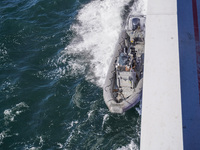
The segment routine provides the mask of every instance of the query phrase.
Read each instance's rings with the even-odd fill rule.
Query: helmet
[[[132,21],[132,29],[133,31],[137,29],[138,27],[139,25],[140,27],[140,19],[138,18],[133,18]]]

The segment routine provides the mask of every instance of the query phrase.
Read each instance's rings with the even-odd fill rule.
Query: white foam
[[[41,135],[39,138],[39,146],[40,144],[42,148],[42,145],[43,147],[44,141],[42,137]]]
[[[91,2],[83,7],[79,12],[77,17],[78,23],[71,26],[71,30],[75,32],[76,34],[75,38],[72,41],[66,48],[66,54],[68,55],[73,54],[87,57],[89,55],[91,56],[89,61],[89,65],[90,69],[86,74],[86,78],[91,81],[95,81],[98,85],[102,86],[104,82],[107,72],[109,64],[112,58],[112,53],[113,55],[115,45],[118,39],[122,24],[121,13],[124,7],[124,5],[128,4],[131,0],[108,0],[104,1],[100,0],[96,0]],[[88,58],[85,58],[85,60],[79,61],[82,59],[72,60],[73,62],[68,64],[74,69],[71,70],[81,71],[85,71],[88,64],[83,61],[88,61]],[[94,75],[90,73],[93,71]]]
[[[58,149],[62,149],[64,145],[60,143],[57,143],[58,147],[59,145]]]
[[[40,148],[41,147],[37,147],[26,145],[25,145],[24,149],[27,150],[39,150]]]
[[[67,129],[71,129],[74,125],[74,124],[78,124],[78,121],[73,121],[71,122],[69,127],[67,127]]]
[[[15,97],[16,95],[13,94],[13,91],[19,86],[14,82],[12,82],[9,78],[8,76],[2,83],[0,86],[0,92],[1,92],[5,94],[6,94],[6,99],[11,97]],[[1,60],[1,56],[0,58]]]
[[[138,107],[135,108],[139,115],[141,116],[142,112],[142,101],[140,101],[139,109]]]
[[[6,49],[5,44],[1,44],[0,47],[0,56],[1,62],[6,62],[9,58],[8,52],[7,51],[7,47]],[[0,65],[2,65],[1,63]]]
[[[89,119],[94,111],[95,110],[92,110],[87,113],[88,116],[87,121]]]
[[[73,135],[75,131],[76,130],[72,130],[72,131],[66,141],[64,145],[65,148],[68,144],[69,144],[73,137]]]
[[[105,123],[109,118],[109,115],[107,114],[105,114],[103,118],[102,127],[102,129]]]
[[[66,47],[67,54],[74,54],[76,53],[81,54],[88,53],[94,57],[90,61],[90,67],[95,76],[95,82],[97,78],[98,79],[96,83],[100,86],[103,86],[104,82],[112,56],[115,46],[116,45],[121,28],[122,23],[121,12],[123,10],[124,6],[128,4],[131,0],[109,0],[105,1],[97,0],[90,3],[81,9],[78,15],[77,19],[79,22],[79,24],[74,24],[71,28],[72,31],[76,32],[77,36],[73,39],[70,45]],[[146,14],[146,8],[147,0],[141,0],[136,2],[135,2],[131,9],[131,14]],[[80,71],[85,71],[84,62],[79,60],[74,61],[76,62],[71,63],[73,70]],[[87,73],[87,79],[92,80],[94,77],[89,73]]]
[[[9,136],[8,135],[9,130],[5,130],[7,131],[2,131],[0,134],[0,146],[3,142],[3,139]]]
[[[116,43],[117,43],[122,26],[123,21],[121,16],[125,5],[128,5],[131,0],[95,0],[85,5],[78,13],[76,18],[76,22],[70,27],[70,31],[74,32],[73,38],[69,45],[63,51],[53,58],[50,58],[46,63],[54,70],[43,71],[39,71],[36,76],[44,78],[52,79],[56,79],[60,78],[64,76],[76,76],[80,74],[85,74],[87,80],[96,84],[101,87],[103,86],[105,79],[112,57],[115,47]],[[146,14],[146,8],[147,0],[138,0],[131,6],[131,14]]]
[[[138,150],[139,149],[137,145],[132,141],[128,144],[128,145],[120,147],[121,148],[117,148],[117,150]]]
[[[18,103],[20,104],[15,104],[17,105],[9,109],[4,110],[4,118],[6,126],[9,122],[13,122],[16,116],[22,113],[23,111],[24,113],[24,108],[28,108],[29,106],[23,102]]]
[[[147,13],[147,4],[148,0],[139,0],[135,2],[131,8],[131,10],[130,14],[134,15],[135,14],[146,15]]]

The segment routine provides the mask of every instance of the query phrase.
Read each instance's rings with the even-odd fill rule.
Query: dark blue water
[[[0,3],[0,149],[4,150],[13,149],[96,149],[138,149],[140,138],[140,126],[141,118],[137,110],[138,106],[121,115],[110,114],[103,100],[103,92],[101,84],[103,82],[106,72],[107,61],[111,58],[111,54],[104,53],[104,57],[100,57],[101,53],[96,56],[99,51],[98,46],[103,47],[109,45],[102,42],[103,38],[96,37],[94,33],[100,31],[100,26],[107,33],[106,26],[109,22],[104,21],[105,16],[111,16],[115,14],[115,6],[119,6],[119,16],[123,17],[127,15],[131,3],[129,0],[117,1],[114,5],[113,0],[102,1],[98,0],[5,0],[1,0]],[[91,21],[94,21],[94,26],[86,19],[93,13],[103,19],[96,19],[91,17]],[[105,15],[90,9],[96,7],[98,2]],[[110,34],[109,37],[118,37],[116,33]],[[84,35],[93,33],[92,38]],[[99,73],[94,72],[95,69],[99,69]],[[96,21],[103,22],[101,26]],[[84,23],[85,18],[88,24]],[[104,67],[99,68],[99,64]]]

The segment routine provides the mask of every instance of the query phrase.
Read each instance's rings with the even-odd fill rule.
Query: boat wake
[[[46,74],[45,72],[39,72],[38,75],[43,77],[52,79],[70,75],[71,76],[76,76],[82,74],[85,76],[86,80],[95,84],[100,87],[104,87],[103,86],[111,59],[114,52],[114,49],[119,37],[123,23],[123,16],[127,16],[128,13],[133,14],[146,14],[146,0],[142,0],[134,2],[133,0],[109,0],[105,1],[99,0],[95,0],[83,6],[79,11],[75,19],[75,23],[71,25],[70,29],[66,32],[69,32],[71,41],[64,50],[59,53],[56,57],[47,61],[50,66],[56,69]],[[69,38],[67,34],[67,38]]]
[[[96,0],[84,6],[79,12],[77,16],[77,23],[71,26],[71,30],[75,33],[75,37],[71,42],[65,49],[65,55],[71,57],[75,56],[75,59],[71,59],[69,62],[69,65],[73,73],[81,72],[86,74],[86,79],[92,82],[97,84],[98,86],[102,87],[106,76],[109,64],[111,60],[115,45],[118,39],[118,38],[123,20],[121,18],[122,13],[125,5],[128,5],[131,0],[120,0],[122,1],[110,0],[106,1]]]
[[[77,23],[71,26],[71,30],[75,33],[75,37],[71,42],[65,49],[65,54],[69,57],[76,56],[76,59],[70,59],[69,65],[73,73],[77,73],[78,72],[86,74],[86,79],[96,84],[101,87],[103,86],[108,69],[114,50],[121,28],[123,21],[121,17],[125,10],[124,6],[128,6],[131,0],[120,0],[122,1],[110,0],[106,1],[96,0],[86,5],[82,8],[78,14],[77,19]],[[145,1],[139,1],[132,4],[134,5],[128,9],[131,9],[131,14],[146,14],[146,5]],[[78,56],[81,59],[77,59]]]

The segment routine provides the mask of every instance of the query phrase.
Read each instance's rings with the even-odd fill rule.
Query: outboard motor
[[[132,30],[135,31],[140,25],[140,19],[138,18],[133,18],[132,21]]]

